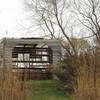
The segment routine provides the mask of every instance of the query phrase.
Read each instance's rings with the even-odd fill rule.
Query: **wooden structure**
[[[4,67],[12,67],[12,71],[20,73],[20,74],[22,78],[26,75],[24,75],[26,72],[27,79],[47,79],[52,77],[52,74],[50,70],[51,69],[50,65],[55,65],[60,60],[61,56],[61,46],[60,41],[56,40],[52,40],[40,38],[22,38],[18,39],[12,38],[5,38],[0,41],[0,64],[1,68]]]

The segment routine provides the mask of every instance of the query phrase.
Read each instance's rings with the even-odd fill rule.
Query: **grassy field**
[[[28,93],[27,98],[27,100],[71,100],[71,95],[68,95],[64,93],[64,92],[59,89],[60,82],[59,81],[51,80],[42,80],[38,81],[31,81],[27,82],[27,84],[29,87],[27,88],[29,88],[27,92]]]

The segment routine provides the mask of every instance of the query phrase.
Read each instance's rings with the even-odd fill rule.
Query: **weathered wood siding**
[[[4,66],[3,65],[3,43],[0,42],[0,67]]]
[[[61,55],[61,46],[60,41],[56,40],[42,39],[14,39],[6,38],[8,39],[3,39],[3,40],[0,45],[0,60],[3,61],[5,66],[11,66],[12,64],[12,50],[16,45],[21,44],[35,44],[44,43],[50,47],[52,49],[53,53],[53,64],[57,64],[58,61],[60,61]]]

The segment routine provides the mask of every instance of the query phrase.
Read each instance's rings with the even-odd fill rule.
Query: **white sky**
[[[0,0],[0,38],[7,37],[19,37],[30,36],[30,34],[27,34],[26,30],[22,27],[27,26],[28,26],[29,22],[28,24],[28,20],[26,23],[26,14],[24,10],[24,7],[23,0]]]
[[[24,8],[25,7],[23,3],[25,1],[23,0],[0,0],[0,38],[7,37],[33,37],[31,36],[35,37],[35,36],[37,37],[41,35],[42,33],[41,31],[33,31],[33,28],[31,31],[31,29],[27,29],[23,28],[26,27],[30,26],[30,20],[28,20],[28,17],[26,12]],[[33,21],[31,24],[34,23]],[[78,32],[78,29],[74,29],[77,30]],[[35,30],[35,27],[34,29]]]

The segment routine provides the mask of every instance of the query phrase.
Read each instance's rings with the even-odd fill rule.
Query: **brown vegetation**
[[[7,69],[4,70],[0,69],[0,100],[25,100],[25,92],[24,85],[22,88],[22,82],[18,79],[18,75],[13,75],[15,74],[11,72],[13,71],[10,71]]]
[[[74,100],[100,100],[100,60],[99,62],[100,58],[100,52],[96,52],[98,51],[96,50],[92,52],[88,52],[85,54],[81,54],[79,57],[79,66],[77,80],[77,87],[75,89],[75,93]]]

